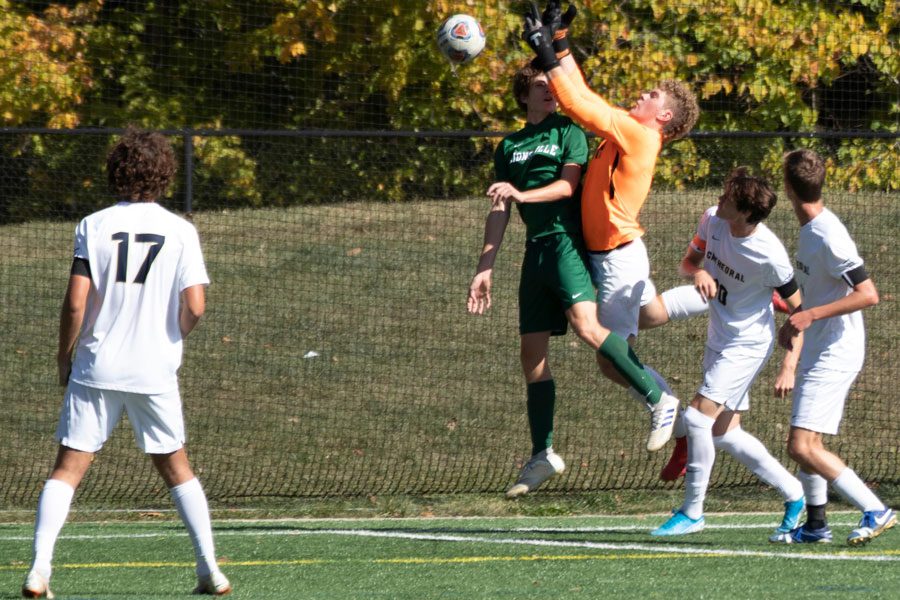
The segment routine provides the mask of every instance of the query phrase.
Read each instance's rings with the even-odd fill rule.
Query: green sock
[[[611,362],[619,373],[625,378],[628,383],[644,396],[649,404],[654,405],[658,403],[661,397],[662,391],[656,381],[644,368],[642,364],[627,342],[621,337],[614,333],[610,333],[597,352]]]
[[[531,383],[527,385],[527,411],[533,447],[532,456],[552,446],[554,412],[555,404],[555,384],[553,379]]]

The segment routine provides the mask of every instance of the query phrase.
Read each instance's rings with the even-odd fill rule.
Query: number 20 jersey
[[[76,228],[74,257],[88,260],[92,282],[70,379],[75,382],[91,387],[139,393],[164,393],[177,389],[177,373],[182,357],[182,338],[179,321],[181,291],[191,286],[209,283],[197,232],[193,225],[153,202],[121,202],[85,217]]]
[[[697,249],[705,253],[704,268],[717,282],[717,297],[710,300],[710,316],[707,345],[718,352],[727,347],[741,346],[753,352],[757,350],[763,355],[768,352],[774,339],[774,316],[771,298],[773,289],[788,283],[793,277],[791,261],[782,243],[770,229],[760,222],[750,236],[740,238],[732,236],[728,222],[715,216],[716,207],[712,207],[702,215],[697,231],[698,241],[706,247]]]

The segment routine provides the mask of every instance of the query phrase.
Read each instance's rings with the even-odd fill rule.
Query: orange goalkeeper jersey
[[[567,76],[550,79],[551,90],[565,113],[586,129],[602,137],[602,141],[588,165],[581,198],[582,228],[587,249],[591,251],[610,250],[643,235],[644,231],[639,222],[639,213],[649,193],[657,158],[662,146],[661,133],[638,122],[624,110],[610,106],[604,99],[589,89],[579,69]]]

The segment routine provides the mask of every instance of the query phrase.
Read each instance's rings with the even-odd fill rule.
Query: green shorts
[[[587,266],[587,259],[580,239],[563,233],[527,240],[523,262],[519,290],[519,326],[520,334],[550,331],[552,335],[566,334],[568,324],[565,311],[578,302],[595,301],[595,292]]]

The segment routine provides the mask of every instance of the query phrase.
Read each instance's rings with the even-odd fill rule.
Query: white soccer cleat
[[[506,498],[516,498],[535,490],[551,477],[564,471],[565,465],[563,459],[549,448],[532,457],[523,468],[515,484],[506,491]]]
[[[22,596],[26,598],[46,598],[51,600],[55,597],[49,587],[49,582],[47,578],[42,575],[36,570],[32,569],[27,575],[22,587]]]
[[[661,397],[658,403],[651,406],[651,430],[647,445],[647,451],[656,451],[662,448],[672,436],[675,419],[680,403],[678,399],[670,395],[663,392]]]
[[[895,526],[897,522],[896,513],[888,507],[881,511],[870,511],[864,512],[858,527],[852,531],[848,537],[848,544],[854,546],[866,544],[886,530]]]
[[[222,596],[228,594],[232,591],[232,586],[226,577],[219,571],[215,571],[206,576],[198,577],[198,584],[192,593],[196,595],[207,595]]]

